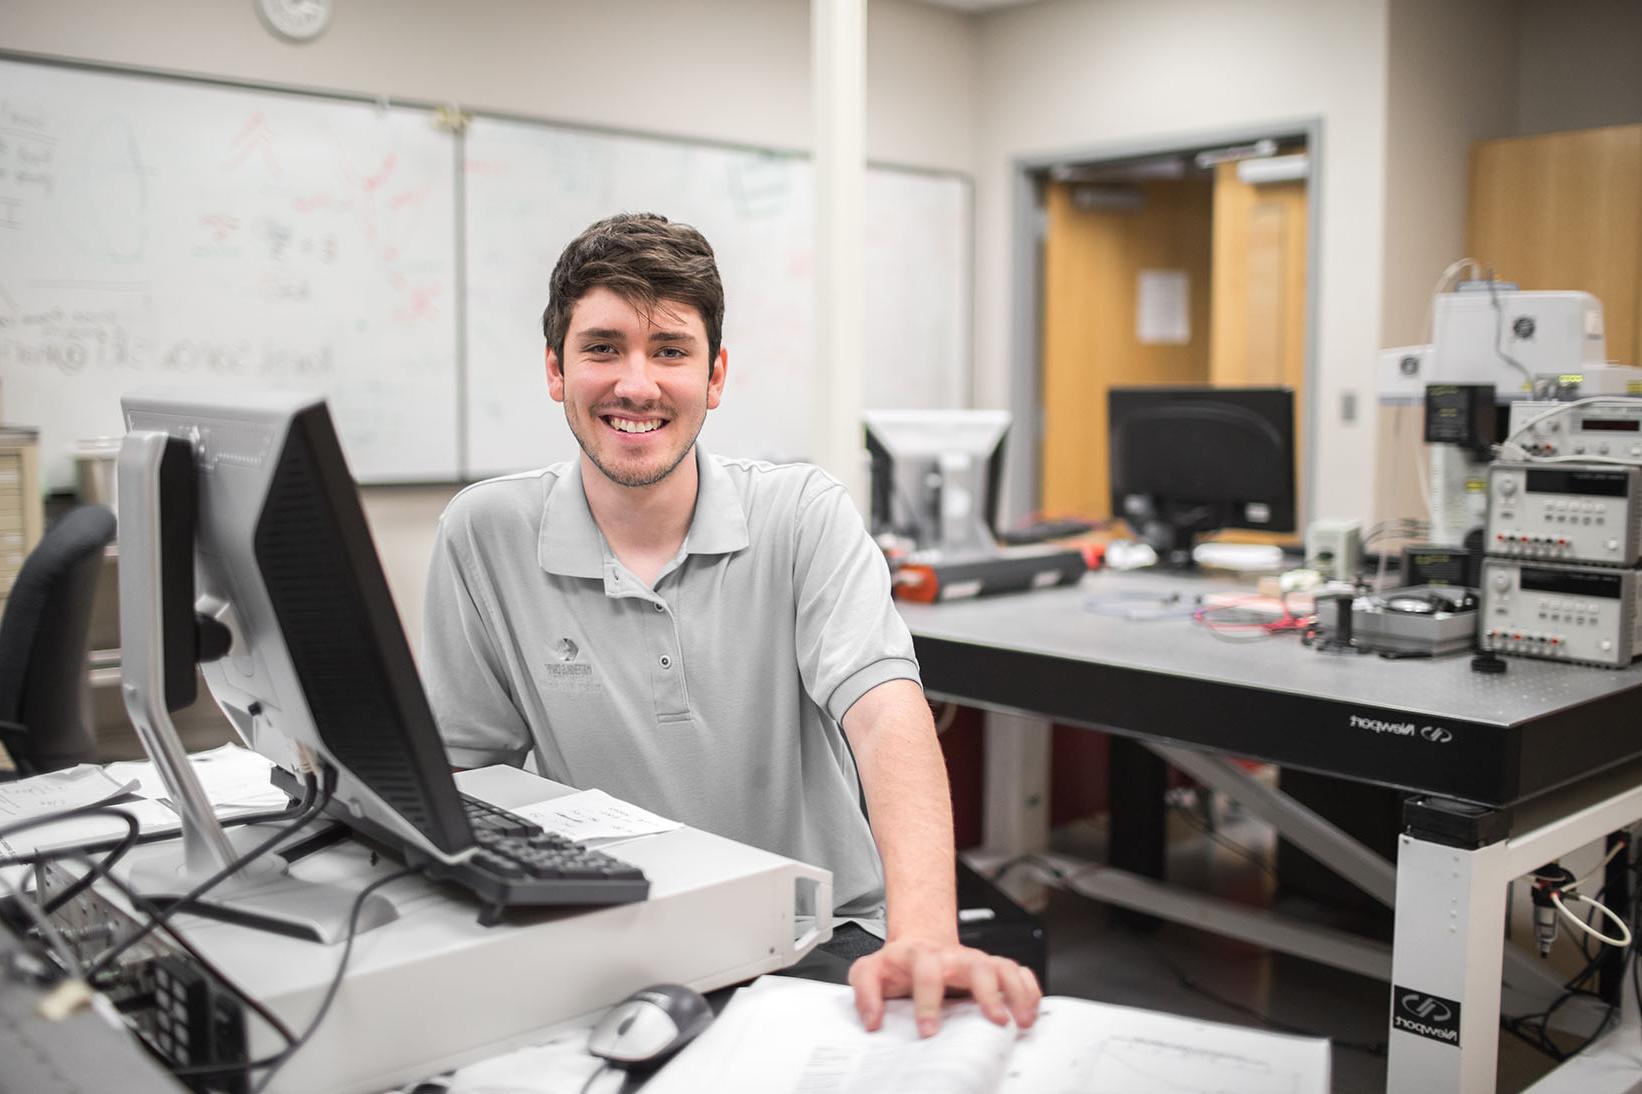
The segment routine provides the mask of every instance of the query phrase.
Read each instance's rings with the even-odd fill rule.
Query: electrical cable
[[[1532,390],[1534,381],[1532,373],[1523,364],[1507,353],[1504,347],[1504,311],[1499,299],[1498,284],[1491,269],[1486,278],[1492,307],[1495,314],[1496,330],[1495,350],[1500,359],[1520,371],[1527,381],[1527,390]]]
[[[1560,1063],[1583,1051],[1607,1030],[1619,1008],[1583,986],[1599,971],[1603,955],[1600,950],[1593,953],[1585,950],[1585,936],[1581,935],[1581,950],[1587,960],[1582,969],[1563,984],[1563,993],[1544,1010],[1524,1015],[1501,1016],[1500,1023],[1503,1029]],[[1550,1021],[1561,1007],[1577,996],[1597,999],[1607,1004],[1607,1009],[1595,1030],[1571,1050],[1563,1050],[1549,1036]],[[1597,907],[1621,924],[1629,936],[1635,933],[1642,903],[1633,891],[1629,925],[1596,900],[1585,899],[1593,906],[1592,917]],[[1639,958],[1633,947],[1625,958],[1638,1004],[1642,1009],[1642,976],[1638,972]],[[1582,880],[1589,880],[1621,851],[1629,846],[1628,839],[1616,843],[1600,865]],[[1627,868],[1642,878],[1642,864],[1627,861]],[[1574,919],[1578,927],[1595,935],[1595,929]],[[1564,907],[1563,916],[1573,918]],[[1627,975],[1622,967],[1620,977]]]
[[[125,951],[179,911],[184,910],[202,895],[302,829],[318,817],[330,800],[335,784],[335,769],[327,768],[324,784],[315,800],[288,826],[281,829],[197,885],[182,897],[167,905],[152,922],[95,960],[87,971],[88,976],[94,976],[105,969]]]
[[[2,873],[0,873],[0,884],[14,901],[16,905],[34,925],[41,938],[50,949],[67,974],[82,981],[86,979],[78,958],[61,933],[44,912]]]
[[[1121,590],[1113,592],[1086,595],[1081,602],[1083,610],[1099,616],[1133,622],[1147,622],[1176,619],[1190,619],[1196,613],[1198,602],[1196,597],[1176,591],[1164,593],[1146,592],[1138,590]]]
[[[1418,518],[1395,518],[1380,522],[1370,528],[1364,535],[1362,546],[1365,552],[1375,543],[1383,539],[1413,539],[1426,535],[1429,531],[1429,522]],[[1372,588],[1377,593],[1384,589],[1389,557],[1388,552],[1382,551],[1378,555],[1377,573]]]
[[[1302,633],[1313,621],[1314,616],[1294,614],[1288,603],[1289,592],[1277,597],[1280,613],[1275,619],[1252,609],[1249,605],[1269,603],[1271,598],[1258,595],[1243,597],[1217,604],[1202,604],[1192,614],[1193,621],[1203,626],[1215,637],[1234,642],[1260,641],[1286,632]],[[1227,620],[1211,618],[1216,614],[1230,611],[1243,611],[1247,616],[1241,619]]]
[[[170,923],[160,919],[161,910],[115,875],[109,874],[102,879],[118,888],[135,910],[148,917],[154,928],[162,931],[175,943],[208,975],[259,1017],[280,1036],[287,1046],[281,1053],[287,1052],[296,1037],[285,1023],[262,1003],[242,990],[217,966],[202,953]],[[246,1061],[216,1065],[200,1065],[176,1070],[177,1074],[207,1074],[228,1071],[246,1071],[268,1065],[278,1058],[277,1054],[260,1061]],[[75,855],[79,860],[91,866],[89,856]]]
[[[1614,845],[1597,865],[1584,876],[1574,881],[1569,888],[1575,889],[1582,888],[1599,873],[1605,870],[1615,857],[1628,846],[1628,837],[1622,836],[1616,838]],[[1603,891],[1599,890],[1597,899],[1601,899]]]
[[[587,1094],[592,1088],[594,1082],[607,1072],[611,1066],[610,1061],[603,1061],[601,1065],[591,1072],[580,1089],[579,1094]]]
[[[48,915],[54,913],[69,902],[91,887],[99,876],[107,876],[109,872],[139,840],[141,833],[140,826],[135,817],[117,808],[112,808],[107,811],[127,820],[128,828],[126,835],[95,863],[91,869],[43,905],[43,909]]]
[[[137,841],[140,835],[140,828],[136,819],[129,813],[105,803],[95,803],[47,815],[34,817],[13,823],[0,830],[0,838],[38,827],[45,827],[70,819],[92,815],[107,815],[123,821],[127,826],[127,833],[113,844],[109,854],[97,864],[93,872],[77,880],[42,907],[45,913],[50,914],[85,890],[97,876],[112,868]],[[28,855],[30,864],[52,857],[58,857],[76,849],[68,848],[52,852],[50,856]],[[7,865],[22,864],[22,858],[5,860]]]
[[[1591,927],[1569,912],[1558,891],[1553,890],[1550,894],[1550,899],[1563,917],[1574,927],[1609,945],[1622,948],[1630,946],[1632,938],[1631,930],[1624,920],[1605,906],[1582,894],[1575,893],[1571,894],[1575,899],[1591,905],[1619,927],[1623,934],[1622,938],[1616,939],[1602,933]]]
[[[303,1033],[282,1052],[277,1060],[271,1064],[253,1089],[253,1094],[261,1094],[279,1071],[310,1039],[326,1016],[342,984],[357,934],[360,915],[367,899],[372,893],[390,883],[419,873],[419,867],[407,867],[377,879],[360,890],[355,899],[350,912],[345,943],[333,977],[316,1013]]]

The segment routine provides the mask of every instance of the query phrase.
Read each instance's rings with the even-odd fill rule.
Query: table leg
[[[1504,923],[1506,913],[1507,847],[1505,840],[1470,850],[1403,835],[1399,840],[1392,970],[1393,981],[1388,1049],[1388,1091],[1490,1092],[1495,1089],[1498,1046]]]
[[[1138,741],[1115,735],[1111,737],[1109,768],[1110,847],[1108,857],[1113,866],[1147,877],[1162,879],[1165,875],[1165,838],[1167,765]]]
[[[1045,719],[993,712],[984,713],[985,753],[983,834],[985,846],[992,851],[1020,854],[1044,850],[1048,845],[1049,815],[1049,754],[1051,725]]]

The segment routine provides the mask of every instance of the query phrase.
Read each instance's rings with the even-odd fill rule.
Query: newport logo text
[[[1349,715],[1349,724],[1352,728],[1369,730],[1377,734],[1387,734],[1404,737],[1412,737],[1417,736],[1434,743],[1443,744],[1453,741],[1453,734],[1444,727],[1433,725],[1420,726],[1412,722],[1394,722],[1354,715]]]
[[[1416,726],[1412,723],[1397,723],[1351,715],[1350,723],[1353,728],[1367,729],[1377,733],[1389,733],[1402,736],[1412,736],[1416,731]]]
[[[1392,1028],[1456,1046],[1459,1044],[1459,1003],[1429,994],[1400,987],[1393,988],[1396,1005],[1392,1017]]]

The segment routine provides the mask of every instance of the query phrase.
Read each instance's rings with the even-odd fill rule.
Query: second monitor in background
[[[1112,514],[1123,517],[1169,566],[1189,566],[1195,537],[1228,528],[1292,533],[1296,525],[1293,392],[1278,388],[1174,387],[1112,389],[1108,396]]]
[[[1007,412],[994,410],[877,410],[864,413],[867,446],[871,459],[871,525],[875,537],[888,533],[912,542],[918,551],[937,550],[945,558],[986,555],[996,552],[995,534],[1004,438],[1011,420]]]

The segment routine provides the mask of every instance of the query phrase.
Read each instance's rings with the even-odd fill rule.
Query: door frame
[[[1007,442],[1003,515],[1010,523],[1039,510],[1041,498],[1041,447],[1043,434],[1042,375],[1043,250],[1046,219],[1039,196],[1040,182],[1053,167],[1187,153],[1218,145],[1240,145],[1266,138],[1304,138],[1311,163],[1307,189],[1307,260],[1304,355],[1305,394],[1299,413],[1303,422],[1300,462],[1303,481],[1299,489],[1296,533],[1302,533],[1319,488],[1315,476],[1317,427],[1320,420],[1316,362],[1320,228],[1320,164],[1322,160],[1323,119],[1313,117],[1072,148],[1013,158],[1011,170],[1011,280],[1009,404],[1013,423]]]

